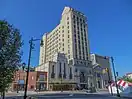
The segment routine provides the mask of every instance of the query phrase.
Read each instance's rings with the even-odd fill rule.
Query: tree
[[[122,80],[121,79],[128,82],[132,83],[132,78],[125,76],[121,77],[119,77],[118,80]]]
[[[125,76],[124,75],[123,80],[131,83],[132,83],[132,78]]]
[[[22,44],[23,44],[21,40],[21,36],[19,30],[14,27],[14,26],[9,24],[8,22],[4,20],[0,20],[0,38],[1,42],[0,55],[0,90],[1,94],[3,97],[3,99],[4,99],[5,91],[7,91],[7,90],[12,82],[14,75],[15,71],[17,70],[19,65],[21,61],[21,57],[22,53],[21,48]]]

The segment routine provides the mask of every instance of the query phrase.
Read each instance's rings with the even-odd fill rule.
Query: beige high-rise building
[[[44,43],[43,47],[40,48],[40,57],[39,64],[45,63],[49,61],[52,61],[53,59],[54,54],[57,52],[65,53],[65,54],[68,59],[68,61],[73,60],[72,62],[78,62],[82,60],[90,60],[89,59],[89,50],[88,33],[88,29],[87,20],[86,16],[82,13],[73,9],[74,8],[66,7],[65,7],[62,13],[62,18],[61,16],[60,24],[54,29],[50,32],[43,35],[43,39]],[[83,62],[85,61],[81,61]]]
[[[92,71],[92,64],[90,61],[90,51],[88,39],[88,29],[87,20],[86,16],[82,13],[74,9],[69,7],[65,7],[62,13],[62,16],[60,22],[55,29],[48,33],[45,33],[42,38],[44,43],[44,45],[40,47],[40,56],[39,65],[41,66],[36,67],[37,72],[38,71],[47,70],[47,72],[50,71],[50,69],[45,69],[48,68],[52,68],[44,64],[51,62],[55,62],[54,57],[55,55],[59,55],[55,53],[65,54],[66,59],[67,57],[67,62],[65,63],[64,60],[65,59],[59,60],[57,58],[56,63],[59,63],[58,65],[54,65],[57,70],[55,71],[61,70],[60,74],[61,73],[64,74],[64,66],[60,65],[59,64],[66,64],[68,65],[65,65],[67,69],[66,73],[67,75],[71,70],[72,79],[68,78],[70,76],[68,75],[66,77],[69,83],[74,82],[74,85],[80,86],[82,88],[86,88],[94,86],[92,78],[93,78]],[[54,81],[56,80],[58,76],[58,72],[55,72],[56,76],[57,77],[52,80]],[[50,72],[48,74],[49,78],[47,79],[53,79],[49,76],[51,75]],[[51,81],[49,81],[49,85],[50,84]]]

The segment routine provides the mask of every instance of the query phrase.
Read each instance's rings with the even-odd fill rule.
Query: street
[[[43,94],[29,95],[35,98],[32,99],[119,99],[118,97],[114,96],[110,96],[109,94],[104,94],[90,93],[73,93],[62,92],[58,93],[53,93]],[[23,99],[23,96],[9,96],[7,97],[5,98],[7,99]],[[131,99],[129,98],[120,98],[121,99]]]

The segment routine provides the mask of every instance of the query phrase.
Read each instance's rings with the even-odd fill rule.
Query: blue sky
[[[119,75],[123,75],[127,72],[132,72],[132,18],[132,1],[130,0],[0,0],[0,19],[5,19],[15,26],[16,28],[20,29],[22,36],[23,41],[24,39],[24,45],[22,49],[23,50],[23,54],[22,58],[23,62],[27,63],[28,59],[28,56],[29,46],[28,42],[31,37],[37,38],[41,38],[41,35],[46,32],[49,32],[58,24],[61,17],[61,14],[65,6],[70,6],[84,13],[88,18],[88,27],[90,43],[90,48],[92,53],[96,53],[102,55],[113,56],[115,59],[115,63],[116,69],[119,73]],[[38,64],[39,56],[39,42],[35,42],[35,48],[32,54],[31,65],[35,66]]]

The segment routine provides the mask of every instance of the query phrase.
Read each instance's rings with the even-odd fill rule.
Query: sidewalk
[[[46,94],[50,94],[63,93],[75,93],[86,94],[86,92],[84,91],[62,91],[64,92],[58,91],[45,91],[39,92],[31,91],[27,91],[27,95],[37,95]],[[6,96],[23,96],[24,95],[24,91],[19,91],[19,93],[15,92],[10,92],[6,93]]]

